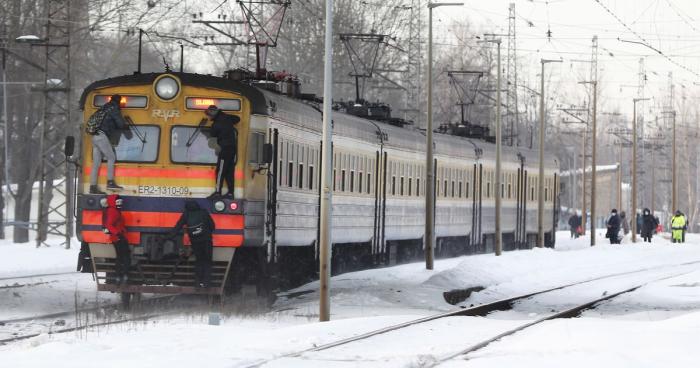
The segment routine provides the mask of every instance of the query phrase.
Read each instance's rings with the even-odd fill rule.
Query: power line
[[[700,77],[700,74],[679,63],[672,59],[661,51],[656,49],[651,46],[649,41],[648,41],[629,26],[611,10],[599,0],[593,0],[597,3],[608,13],[612,16],[623,26],[638,38],[643,41],[642,45],[655,50],[670,62],[679,67],[693,74],[698,77]]]

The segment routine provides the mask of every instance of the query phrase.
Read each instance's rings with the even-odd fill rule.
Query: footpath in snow
[[[332,322],[318,323],[317,282],[293,290],[302,296],[278,299],[272,311],[260,314],[225,316],[221,326],[208,326],[206,313],[162,318],[155,321],[117,325],[85,332],[42,336],[0,347],[0,362],[10,362],[11,367],[91,367],[97,365],[109,367],[190,367],[202,364],[219,367],[243,367],[260,360],[420,317],[457,308],[443,301],[442,293],[447,290],[477,286],[484,287],[461,304],[466,306],[611,274],[648,268],[673,273],[674,265],[700,260],[700,236],[689,234],[687,243],[678,245],[657,236],[652,244],[631,244],[628,239],[620,245],[610,246],[601,233],[597,247],[590,247],[588,238],[568,239],[568,232],[559,232],[556,249],[539,249],[504,253],[500,258],[490,254],[438,260],[433,271],[426,271],[422,262],[381,269],[342,274],[332,279]],[[470,356],[470,360],[456,360],[443,365],[451,367],[667,367],[694,367],[700,359],[700,352],[695,346],[700,338],[700,267],[687,265],[685,275],[650,284],[575,319],[551,321],[506,338]],[[575,291],[562,292],[521,305],[511,312],[498,313],[488,317],[454,317],[437,321],[418,329],[387,334],[336,350],[270,362],[269,367],[365,366],[390,367],[418,366],[549,312],[549,308],[568,305],[576,298],[616,291],[621,281],[592,283]],[[71,256],[64,256],[59,249],[21,249],[14,245],[0,244],[6,251],[3,261],[15,269],[4,274],[24,274],[38,270],[75,268],[76,251],[64,251]],[[74,288],[86,293],[94,292],[94,284],[75,283]],[[54,298],[72,300],[75,292],[67,290]],[[0,308],[19,308],[1,302]],[[91,281],[90,275],[78,276]]]

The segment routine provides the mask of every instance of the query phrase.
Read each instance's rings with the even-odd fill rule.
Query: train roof
[[[243,95],[250,101],[252,114],[271,116],[295,123],[313,131],[322,131],[322,114],[318,106],[312,103],[253,86],[242,82],[218,76],[190,73],[168,72],[180,79],[183,84],[233,92]],[[335,134],[364,141],[369,141],[397,149],[410,150],[423,150],[425,146],[425,131],[411,126],[400,127],[380,121],[371,120],[336,111],[333,115],[333,129]],[[482,150],[482,159],[491,161],[495,159],[495,144],[480,140],[438,133],[434,133],[435,149],[436,154],[475,160],[475,147]],[[80,98],[80,107],[83,108],[88,94],[97,89],[121,85],[152,84],[162,73],[143,73],[114,77],[94,82],[85,88]],[[502,155],[509,162],[517,162],[518,155],[524,157],[526,166],[538,161],[538,151],[520,147],[502,146]],[[551,169],[559,169],[555,159],[548,155],[546,166]]]

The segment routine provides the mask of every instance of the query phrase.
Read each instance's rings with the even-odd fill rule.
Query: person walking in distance
[[[686,224],[685,222],[685,218],[682,214],[680,210],[677,210],[671,220],[672,240],[673,243],[682,243],[682,234]]]
[[[606,237],[610,239],[610,244],[620,244],[620,238],[619,234],[621,222],[616,209],[612,209],[611,214],[606,224],[607,226],[607,230]]]
[[[234,126],[241,120],[238,116],[226,114],[214,105],[210,105],[205,111],[205,115],[213,122],[209,132],[210,136],[216,138],[219,150],[216,168],[216,185],[215,190],[210,197],[220,197],[222,193],[223,180],[226,182],[228,191],[225,196],[233,198],[234,192],[234,181],[235,167],[237,159],[237,130]]]
[[[123,200],[116,194],[111,194],[107,196],[107,206],[103,211],[103,231],[109,235],[110,241],[114,246],[116,254],[115,269],[117,276],[117,283],[124,284],[127,282],[129,269],[131,264],[131,254],[127,237],[127,231],[121,211]]]
[[[625,211],[621,211],[619,216],[620,216],[621,225],[623,232],[624,235],[626,236],[630,231],[630,225],[629,221],[626,217],[626,213]]]
[[[575,212],[569,217],[568,224],[570,229],[571,237],[572,238],[577,238],[578,236],[578,228],[580,225],[580,221],[578,216]]]
[[[212,261],[213,246],[212,239],[212,234],[215,229],[215,224],[210,215],[205,209],[201,208],[195,200],[187,200],[185,203],[185,209],[175,226],[170,232],[169,237],[174,237],[185,227],[190,241],[192,249],[195,256],[195,287],[209,287]]]
[[[651,242],[652,237],[657,227],[658,223],[656,218],[651,214],[649,209],[645,208],[643,211],[642,220],[641,236],[642,236],[644,242]]]
[[[121,96],[117,94],[111,96],[110,101],[101,106],[88,120],[86,128],[86,132],[91,135],[92,149],[92,157],[93,161],[90,176],[90,185],[89,192],[92,194],[106,194],[98,189],[97,183],[99,171],[103,157],[107,162],[107,190],[119,190],[124,189],[116,183],[114,179],[114,170],[116,159],[116,155],[111,143],[112,135],[121,133],[117,130],[123,130],[128,128],[128,124],[121,114],[120,105]]]

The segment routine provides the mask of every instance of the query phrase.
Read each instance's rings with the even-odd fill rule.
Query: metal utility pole
[[[538,189],[538,233],[537,246],[541,248],[544,247],[544,167],[544,150],[545,128],[545,110],[544,69],[545,63],[562,62],[562,60],[557,60],[541,59],[541,82],[540,105],[540,115],[539,138],[539,166]]]
[[[678,208],[677,197],[677,177],[676,148],[677,148],[676,141],[676,113],[675,109],[670,111],[664,111],[663,114],[670,114],[672,117],[672,155],[671,159],[672,163],[671,183],[672,187],[671,206],[671,213],[675,212]]]
[[[332,70],[333,40],[333,0],[326,0],[325,49],[324,78],[323,117],[322,160],[323,164],[322,171],[322,194],[320,200],[320,230],[319,261],[320,265],[319,274],[320,288],[319,321],[330,321],[330,286],[332,243],[331,231],[332,203],[332,169],[333,165],[332,158],[332,87],[333,83]]]
[[[37,42],[30,42],[36,46],[43,46],[45,51],[45,60],[42,91],[44,95],[43,111],[41,121],[39,145],[38,149],[41,154],[39,170],[39,201],[36,246],[39,247],[45,243],[48,234],[64,236],[64,247],[69,248],[73,232],[72,187],[71,171],[63,151],[63,141],[74,129],[71,113],[71,70],[70,46],[72,22],[70,0],[46,0],[47,14],[44,39]],[[50,214],[60,218],[49,219]],[[54,195],[58,195],[58,201],[54,200]]]
[[[596,237],[595,227],[596,211],[596,161],[597,122],[596,118],[597,114],[597,81],[580,82],[586,84],[592,84],[593,86],[592,133],[592,153],[591,194],[591,204],[590,208],[591,214],[591,230],[590,245],[595,247]]]
[[[649,98],[633,98],[633,124],[632,131],[633,141],[632,164],[632,190],[631,195],[632,203],[632,207],[630,212],[634,214],[632,224],[632,243],[636,242],[636,228],[637,200],[637,164],[636,166],[637,158],[637,125],[636,104],[640,101],[649,100]]]
[[[507,89],[507,103],[508,109],[512,109],[512,112],[508,113],[509,125],[509,142],[510,146],[519,145],[519,128],[518,97],[517,90],[518,86],[517,71],[516,31],[516,22],[515,3],[509,3],[509,23],[508,34],[507,57],[507,74],[506,79],[508,84]]]
[[[582,139],[582,216],[581,221],[582,231],[582,235],[585,235],[586,231],[587,214],[586,203],[587,186],[586,181],[586,162],[587,130],[587,126],[583,128]]]
[[[427,105],[426,146],[426,196],[425,209],[426,215],[424,236],[426,269],[432,270],[434,266],[434,220],[435,198],[434,188],[435,184],[433,161],[433,144],[432,89],[433,80],[432,69],[433,64],[432,55],[432,18],[433,8],[441,6],[460,6],[464,3],[433,3],[429,1],[428,4],[428,39],[428,66]]]
[[[483,42],[495,43],[497,46],[497,75],[496,98],[496,160],[495,175],[494,192],[496,193],[495,200],[495,218],[494,251],[496,256],[502,255],[502,231],[501,227],[502,199],[503,194],[501,170],[502,136],[501,89],[501,44],[502,40],[498,38],[484,40]],[[485,37],[493,36],[494,35],[486,34]]]

